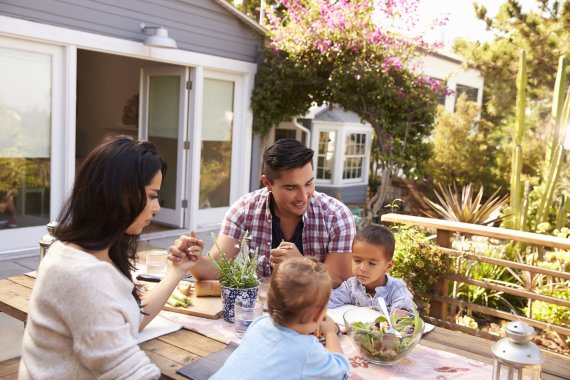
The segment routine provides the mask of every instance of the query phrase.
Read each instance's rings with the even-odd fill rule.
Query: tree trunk
[[[384,168],[382,172],[381,180],[381,184],[377,190],[376,194],[368,201],[366,207],[367,211],[365,220],[364,224],[367,225],[372,223],[374,217],[378,217],[382,210],[382,207],[386,199],[387,191],[391,181],[391,170],[388,168]]]

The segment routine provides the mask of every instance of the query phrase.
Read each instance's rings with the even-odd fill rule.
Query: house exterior
[[[155,142],[170,166],[161,191],[161,213],[156,217],[157,222],[175,229],[207,230],[217,227],[229,205],[241,195],[258,187],[261,168],[260,159],[264,147],[281,137],[296,137],[316,151],[314,162],[317,189],[337,197],[350,205],[365,202],[372,135],[371,128],[354,114],[341,110],[316,107],[307,114],[282,124],[263,137],[252,135],[250,99],[258,58],[265,36],[265,29],[222,0],[41,0],[0,0],[0,174],[0,259],[19,257],[36,248],[48,222],[56,218],[72,185],[77,167],[91,150],[106,134],[127,134]],[[454,92],[443,101],[448,110],[453,111],[456,94],[464,90],[481,105],[483,81],[476,71],[462,69],[460,60],[444,53],[427,56],[423,71],[428,75],[445,81]],[[144,45],[149,33],[141,31],[141,24],[164,27],[177,45],[176,49]]]
[[[357,114],[335,107],[313,106],[307,114],[282,123],[269,133],[268,144],[282,137],[295,138],[303,142],[315,151],[314,161],[316,189],[342,200],[345,204],[362,207],[366,201],[370,163],[370,157],[373,128],[366,122],[361,120]],[[438,99],[448,112],[454,112],[457,99],[461,93],[466,93],[468,99],[482,105],[484,79],[477,70],[465,69],[461,58],[446,52],[431,52],[420,57],[421,61],[418,67],[424,75],[444,82],[449,91]],[[252,187],[259,176],[252,175]]]
[[[17,257],[27,250],[36,248],[48,222],[56,218],[72,185],[76,169],[86,155],[108,133],[122,133],[153,141],[166,158],[169,168],[161,196],[162,210],[157,221],[175,228],[203,228],[220,221],[228,205],[249,189],[252,132],[250,102],[259,51],[263,45],[265,30],[222,0],[73,0],[0,0],[0,163],[0,259]],[[151,26],[163,26],[177,43],[176,49],[144,45],[148,32],[141,32],[141,23]]]

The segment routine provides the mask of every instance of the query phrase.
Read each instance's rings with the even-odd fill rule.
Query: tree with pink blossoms
[[[413,35],[418,21],[416,11],[419,0],[335,0],[282,0],[267,13],[270,43],[265,48],[263,61],[259,68],[252,98],[255,131],[263,134],[281,122],[307,112],[313,102],[335,104],[356,113],[373,127],[375,134],[374,169],[371,174],[381,176],[381,185],[369,204],[369,216],[378,215],[382,208],[392,176],[402,173],[416,178],[421,175],[431,151],[427,138],[431,135],[436,107],[435,92],[440,91],[439,83],[414,72],[418,62],[418,56],[434,48],[423,40],[422,34]]]

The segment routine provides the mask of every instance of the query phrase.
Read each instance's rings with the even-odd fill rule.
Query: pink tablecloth
[[[391,366],[381,366],[369,363],[360,356],[349,337],[342,335],[340,339],[343,350],[351,362],[351,370],[349,378],[353,380],[370,379],[391,379],[396,380],[411,379],[416,380],[420,379],[449,380],[453,379],[470,380],[489,380],[492,376],[492,365],[473,360],[454,354],[424,346],[420,342],[409,356],[397,365]],[[185,328],[222,342],[227,343],[231,341],[240,342],[240,338],[235,334],[233,324],[227,323],[223,319],[211,320],[178,313],[162,311],[160,315],[180,324]]]

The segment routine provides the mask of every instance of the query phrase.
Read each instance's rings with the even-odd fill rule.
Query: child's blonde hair
[[[269,313],[273,321],[279,325],[296,322],[301,323],[307,323],[318,312],[326,307],[332,288],[332,280],[325,265],[321,263],[306,257],[300,257],[287,260],[277,266],[271,277],[268,295],[268,305]]]

